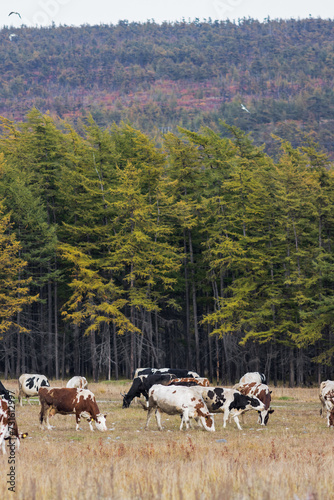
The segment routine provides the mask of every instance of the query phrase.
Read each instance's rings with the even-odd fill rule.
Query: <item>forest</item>
[[[80,118],[91,115],[99,126],[104,127],[125,122],[148,134],[162,146],[164,132],[177,133],[178,126],[197,132],[204,126],[219,132],[220,119],[250,133],[258,146],[265,143],[265,150],[272,158],[276,153],[276,143],[271,134],[278,135],[296,147],[302,145],[304,132],[310,133],[323,150],[333,159],[334,127],[333,115],[334,109],[334,21],[327,19],[267,19],[263,22],[248,18],[235,21],[199,20],[157,24],[152,20],[145,23],[130,23],[124,20],[115,25],[51,26],[44,28],[37,28],[4,26],[0,31],[0,115],[15,121],[23,120],[32,107],[67,120],[76,127]],[[240,108],[242,103],[250,113]]]
[[[2,117],[0,125],[0,274],[0,370],[6,379],[18,377],[22,372],[41,373],[59,379],[74,374],[85,375],[92,380],[129,377],[137,366],[186,367],[225,383],[233,383],[246,371],[262,370],[273,384],[308,385],[333,376],[334,332],[334,171],[329,157],[314,140],[312,134],[305,134],[298,148],[285,138],[274,136],[275,154],[271,156],[242,129],[222,121],[218,123],[219,131],[207,126],[195,131],[180,127],[176,132],[166,131],[159,144],[147,133],[127,123],[100,126],[91,114],[81,118],[75,126],[70,122],[32,108],[22,121]]]

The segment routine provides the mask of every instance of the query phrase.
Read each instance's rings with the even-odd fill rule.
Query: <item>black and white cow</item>
[[[163,429],[161,423],[161,412],[166,413],[169,415],[181,415],[181,421],[180,430],[182,430],[184,424],[188,430],[190,423],[189,419],[193,418],[200,422],[204,429],[211,432],[215,431],[213,415],[209,411],[202,397],[194,394],[191,387],[179,386],[173,386],[153,385],[149,391],[148,409],[143,405],[144,410],[148,410],[148,414],[145,429],[147,430],[149,422],[153,412],[155,412],[157,424],[160,431]]]
[[[182,369],[174,368],[176,369],[166,368],[158,368],[160,369],[152,368],[139,368],[135,371],[134,376],[134,378],[143,375],[145,376],[155,374],[173,374],[177,377],[180,378],[191,377],[196,378],[200,377],[200,375],[194,371],[190,371],[186,369]]]
[[[224,413],[223,422],[223,426],[225,429],[229,415],[233,418],[238,428],[242,430],[239,421],[239,415],[249,410],[263,411],[265,409],[265,405],[256,397],[241,394],[239,391],[232,389],[228,389],[220,387],[202,387],[198,386],[188,388],[196,394],[200,394],[205,402],[209,411],[214,413],[219,412]]]
[[[130,388],[127,394],[123,395],[123,408],[128,408],[134,398],[139,397],[143,395],[148,402],[148,394],[149,390],[153,385],[158,384],[167,385],[175,376],[172,374],[151,374],[146,376],[142,375],[135,378],[134,379]]]
[[[7,390],[4,386],[0,380],[0,397],[1,397],[7,400],[10,400],[12,391]]]
[[[18,382],[19,388],[18,401],[22,407],[22,398],[26,397],[30,405],[29,398],[33,396],[38,396],[38,392],[41,387],[50,387],[49,382],[45,375],[33,374],[22,374],[20,377]]]

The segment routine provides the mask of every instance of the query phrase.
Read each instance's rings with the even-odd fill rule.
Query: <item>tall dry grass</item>
[[[108,432],[90,432],[87,423],[82,420],[82,431],[75,432],[75,416],[54,416],[53,431],[40,431],[38,422],[39,408],[37,401],[31,406],[15,407],[20,431],[29,431],[29,437],[22,442],[20,451],[16,456],[16,494],[7,491],[6,476],[9,466],[5,457],[0,457],[0,494],[5,500],[15,498],[29,500],[59,499],[63,500],[80,499],[117,499],[220,500],[307,500],[334,499],[334,471],[333,430],[327,428],[325,419],[319,416],[320,403],[317,389],[295,389],[277,388],[272,391],[274,411],[266,428],[258,426],[256,412],[247,412],[242,432],[232,423],[222,429],[222,415],[215,416],[216,432],[212,434],[197,428],[187,431],[179,432],[180,417],[163,415],[164,432],[159,432],[153,418],[148,431],[143,431],[147,415],[139,405],[134,404],[128,409],[122,410],[120,392],[129,389],[129,383],[103,383],[89,385],[99,401],[100,410],[107,413]],[[9,388],[17,387],[17,381],[5,384]],[[60,381],[52,386],[63,386]]]

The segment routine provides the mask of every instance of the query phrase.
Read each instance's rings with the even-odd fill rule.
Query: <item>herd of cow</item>
[[[258,372],[246,373],[233,388],[211,387],[208,379],[200,377],[197,373],[186,370],[165,368],[161,369],[145,368],[136,370],[131,386],[127,394],[123,394],[123,408],[128,408],[135,397],[145,396],[146,404],[139,402],[147,412],[146,429],[154,411],[159,430],[162,430],[161,413],[172,415],[179,414],[181,418],[180,430],[185,426],[188,430],[191,418],[209,432],[215,431],[214,414],[219,412],[223,413],[223,425],[225,429],[229,417],[233,418],[240,430],[239,416],[247,411],[252,409],[258,412],[258,424],[267,425],[269,417],[274,411],[271,407],[271,394],[264,375]],[[69,380],[65,388],[50,387],[49,380],[43,375],[22,374],[19,379],[18,402],[22,406],[22,398],[28,398],[38,395],[41,407],[39,420],[42,428],[52,429],[48,419],[58,413],[63,415],[76,414],[76,430],[78,430],[81,417],[86,418],[93,432],[92,421],[99,431],[106,431],[106,417],[99,410],[94,394],[90,391],[85,377],[77,376]],[[27,437],[27,432],[20,435],[12,409],[13,393],[5,388],[0,381],[0,444],[3,454],[6,454],[5,439],[15,439],[17,449],[22,438]],[[328,426],[334,426],[334,381],[328,380],[320,384],[321,415],[326,408]]]

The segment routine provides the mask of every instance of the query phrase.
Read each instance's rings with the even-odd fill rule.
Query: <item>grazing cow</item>
[[[22,397],[26,397],[30,405],[29,398],[33,396],[37,396],[38,392],[41,387],[48,387],[50,386],[49,382],[46,377],[47,376],[36,374],[22,374],[20,377],[18,382],[19,388],[18,401],[22,407]]]
[[[139,376],[134,379],[130,388],[127,394],[123,395],[123,408],[128,408],[135,397],[140,397],[142,394],[148,402],[148,394],[149,390],[153,385],[158,384],[166,385],[173,379],[174,375],[170,374],[154,374],[145,376],[143,375]]]
[[[24,439],[29,434],[25,433],[19,434],[16,420],[15,415],[14,408],[11,403],[11,399],[8,400],[0,398],[0,443],[2,454],[6,454],[5,440],[9,440],[9,446],[11,453],[19,449],[20,443],[20,439]],[[12,443],[15,438],[16,442]]]
[[[0,396],[7,400],[10,400],[12,391],[7,390],[4,386],[0,380]]]
[[[259,384],[264,383],[262,384],[266,384],[266,378],[264,374],[259,372],[249,372],[242,376],[238,384],[234,386],[238,391],[238,385],[243,385],[246,384],[254,382]]]
[[[212,432],[215,431],[213,415],[210,414],[202,397],[194,394],[191,387],[154,385],[149,389],[149,404],[147,409],[143,404],[144,409],[148,410],[148,414],[145,429],[147,429],[153,411],[155,411],[156,419],[159,430],[162,430],[161,421],[161,411],[170,415],[178,414],[182,415],[180,430],[182,430],[184,423],[187,429],[189,429],[190,423],[189,419],[194,418],[200,421],[205,430]]]
[[[267,425],[269,419],[269,415],[275,411],[270,408],[271,400],[271,395],[272,391],[270,391],[268,386],[264,384],[260,384],[253,382],[252,383],[240,385],[238,389],[241,394],[257,397],[265,406],[264,410],[258,412],[259,416],[258,422],[262,425]]]
[[[180,369],[162,368],[158,369],[154,368],[144,368],[140,369],[140,368],[135,371],[134,377],[137,377],[142,375],[146,376],[152,374],[164,374],[168,373],[173,374],[177,377],[191,377],[196,378],[200,377],[198,373],[184,369]]]
[[[191,378],[174,378],[167,384],[170,385],[186,386],[189,387],[198,385],[200,386],[209,387],[210,385],[210,381],[206,378],[193,378],[189,377]]]
[[[320,414],[321,416],[325,416],[323,411],[326,407],[325,402],[323,395],[325,391],[325,389],[332,387],[334,387],[334,381],[328,380],[321,382],[320,386],[319,397],[321,404]]]
[[[334,381],[328,380],[320,383],[320,392],[319,397],[322,404],[322,409],[321,407],[320,414],[324,413],[323,412],[323,408],[327,410],[327,426],[334,426]]]
[[[74,376],[67,382],[66,387],[67,388],[76,388],[87,389],[88,385],[88,383],[85,377],[79,376]]]
[[[198,386],[188,388],[193,391],[197,395],[201,395],[209,411],[214,413],[216,412],[220,412],[224,413],[223,422],[223,426],[225,429],[229,414],[233,418],[238,428],[242,430],[240,425],[238,416],[244,412],[252,409],[258,411],[262,411],[265,409],[265,405],[256,397],[241,394],[239,391],[232,389],[227,389],[220,387],[203,387]]]
[[[106,415],[101,414],[97,405],[94,394],[89,389],[67,388],[48,388],[44,387],[39,390],[39,396],[41,405],[40,418],[40,425],[43,430],[43,422],[46,423],[47,429],[52,429],[49,423],[49,418],[58,413],[63,415],[76,414],[76,430],[79,431],[79,423],[82,417],[87,419],[91,431],[93,431],[92,421],[95,421],[96,428],[100,431],[106,431]]]

